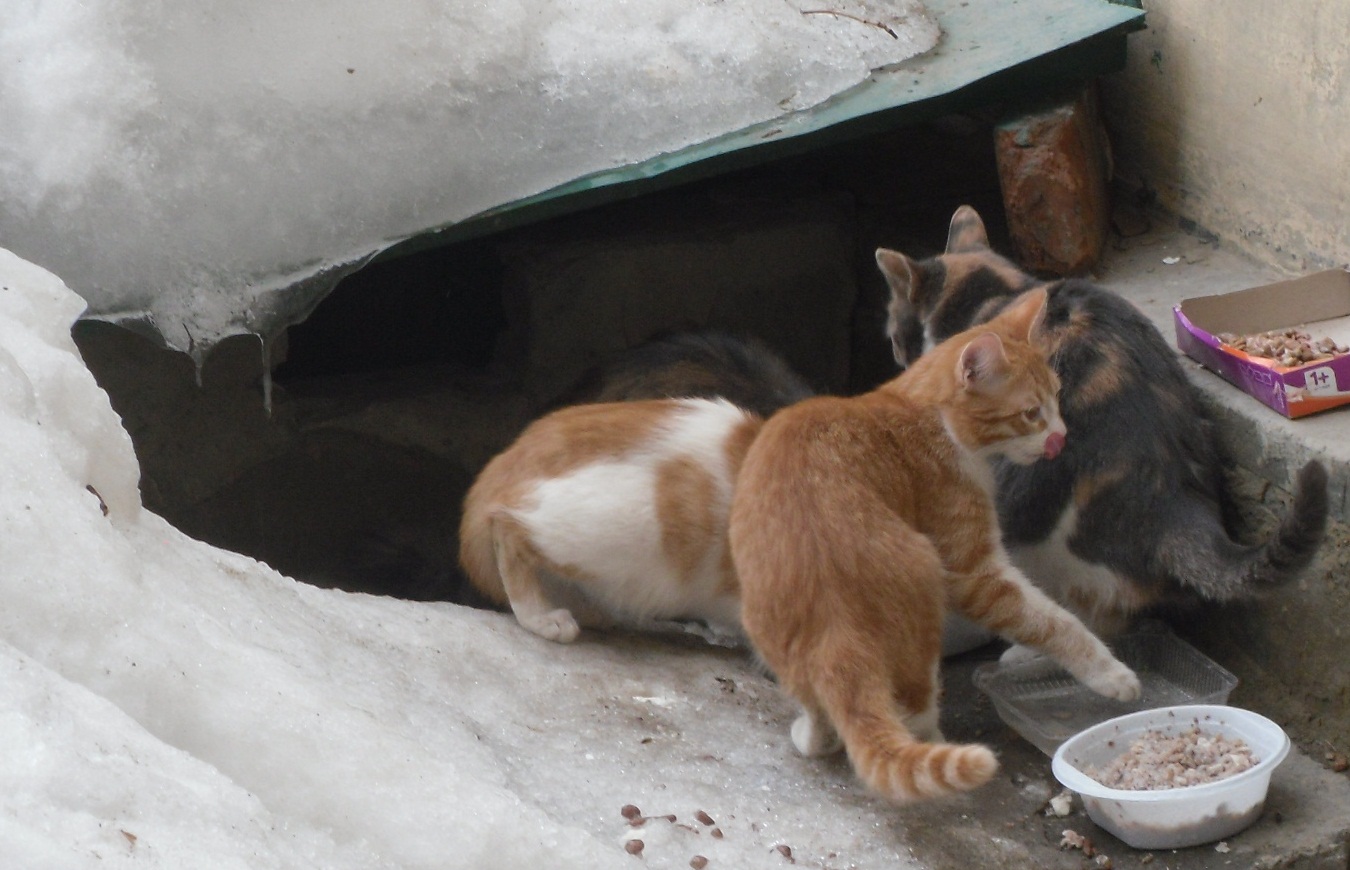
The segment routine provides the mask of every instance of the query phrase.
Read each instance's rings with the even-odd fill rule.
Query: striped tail
[[[817,694],[842,740],[855,772],[871,790],[895,802],[904,803],[949,795],[979,787],[991,779],[998,769],[997,759],[991,749],[979,744],[928,743],[917,740],[902,722],[889,692],[882,686],[857,687],[840,679],[816,687]]]

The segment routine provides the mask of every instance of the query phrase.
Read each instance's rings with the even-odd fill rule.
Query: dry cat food
[[[1252,356],[1270,359],[1285,367],[1293,367],[1350,353],[1350,348],[1338,344],[1330,338],[1321,338],[1314,340],[1308,332],[1297,328],[1287,328],[1252,334],[1219,333],[1216,337],[1223,343]]]
[[[1158,790],[1187,787],[1221,780],[1251,768],[1259,762],[1249,746],[1240,738],[1230,738],[1222,734],[1207,734],[1196,724],[1174,735],[1153,728],[1135,738],[1124,753],[1101,769],[1090,767],[1083,772],[1107,787],[1123,790]]]

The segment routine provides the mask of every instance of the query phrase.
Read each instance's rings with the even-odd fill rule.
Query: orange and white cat
[[[582,626],[658,620],[700,620],[722,636],[741,637],[738,589],[725,538],[734,477],[747,448],[762,424],[761,418],[722,399],[683,398],[576,405],[550,413],[531,424],[513,444],[485,467],[466,496],[460,531],[460,562],[474,585],[496,603],[509,605],[521,625],[544,638],[564,643],[574,641]]]
[[[1012,566],[1002,545],[992,494],[991,458],[1001,456],[1022,464],[1053,460],[1067,439],[1057,404],[1058,379],[1033,341],[1045,312],[1045,290],[1033,290],[988,323],[953,337],[921,357],[903,375],[860,397],[813,397],[778,412],[765,423],[742,463],[730,515],[730,545],[741,588],[741,616],[751,646],[805,711],[790,729],[794,745],[808,757],[845,749],[857,774],[873,791],[900,802],[979,787],[998,770],[994,754],[985,746],[943,744],[938,724],[940,646],[944,614],[951,609],[1008,639],[1048,653],[1094,691],[1116,699],[1139,696],[1140,682],[1077,618],[1049,599]]]

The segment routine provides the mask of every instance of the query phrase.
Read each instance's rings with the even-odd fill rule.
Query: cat
[[[600,627],[657,620],[701,620],[727,639],[741,636],[739,592],[726,541],[727,515],[734,479],[746,450],[762,424],[761,417],[722,399],[674,398],[575,405],[548,413],[528,426],[512,445],[491,460],[475,480],[465,499],[460,532],[460,563],[473,585],[495,604],[509,605],[520,625],[548,640],[566,643],[576,640],[582,626]]]
[[[1057,408],[1058,379],[1032,341],[1045,314],[1046,291],[1035,289],[988,323],[953,337],[919,359],[899,377],[860,397],[814,397],[787,407],[765,421],[744,458],[732,500],[729,531],[732,559],[740,582],[742,622],[752,648],[804,711],[791,727],[793,745],[807,757],[845,749],[856,773],[873,791],[901,803],[982,786],[997,771],[997,760],[987,746],[944,744],[938,726],[939,663],[943,616],[950,608],[1010,639],[1047,652],[1096,692],[1122,701],[1139,697],[1140,681],[1083,623],[1037,589],[1011,565],[1000,542],[988,460],[1000,456],[1021,464],[1053,458],[1071,442]]]
[[[765,418],[783,407],[816,394],[813,389],[790,365],[770,347],[756,338],[713,330],[660,335],[619,355],[590,372],[570,401],[623,401],[652,398],[697,396],[724,398]],[[944,657],[956,656],[986,644],[993,636],[956,614],[949,614],[944,625],[942,648]]]
[[[567,397],[568,404],[690,397],[722,398],[763,418],[788,405],[816,394],[806,381],[792,369],[789,363],[763,342],[752,337],[715,330],[662,334],[615,356],[591,370]],[[957,655],[988,642],[991,636],[954,613],[945,622],[942,645],[943,657]],[[718,643],[735,645],[743,640],[739,628],[734,632],[722,627],[705,636]]]
[[[765,418],[780,408],[815,394],[813,388],[780,356],[760,339],[714,330],[659,335],[609,360],[586,375],[581,386],[572,393],[567,403],[628,401],[661,398],[721,398]]]
[[[875,257],[891,291],[887,329],[898,364],[915,365],[927,347],[991,318],[1031,288],[1044,288],[1048,295],[1046,330],[1050,360],[1061,381],[1061,410],[1073,437],[1059,459],[1025,466],[1004,463],[997,468],[999,521],[1014,562],[1051,596],[1080,616],[1101,636],[1116,637],[1141,616],[1192,611],[1204,603],[1243,600],[1293,579],[1311,562],[1325,535],[1328,511],[1327,474],[1321,462],[1309,461],[1298,473],[1292,506],[1273,534],[1254,546],[1235,540],[1236,511],[1227,490],[1214,425],[1171,348],[1144,314],[1116,294],[1083,278],[1041,282],[991,250],[985,226],[975,210],[962,205],[951,220],[945,254],[919,261],[883,247]]]

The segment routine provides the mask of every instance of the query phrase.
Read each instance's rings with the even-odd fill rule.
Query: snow
[[[269,335],[304,316],[342,275],[395,242],[595,173],[643,161],[820,103],[862,81],[872,70],[924,52],[936,44],[939,29],[918,0],[402,0],[391,2],[267,0],[5,0],[0,9],[0,237],[9,249],[59,274],[88,301],[93,316],[144,323],[173,347],[201,357],[219,338],[247,330]]]
[[[5,867],[18,870],[284,868],[684,868],[699,853],[715,868],[783,868],[782,844],[804,867],[916,866],[889,827],[892,809],[862,793],[843,762],[797,758],[787,732],[795,711],[742,653],[692,640],[633,634],[588,634],[572,646],[553,645],[525,632],[506,614],[343,593],[300,584],[251,559],[191,540],[139,505],[137,465],[130,440],[72,343],[68,329],[85,304],[54,275],[0,248],[0,532],[0,841]],[[638,829],[620,812],[629,803],[656,817]],[[625,853],[624,840],[635,835],[645,841],[641,859]],[[701,809],[713,818],[723,837],[695,817]]]

